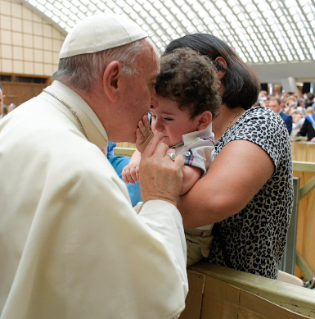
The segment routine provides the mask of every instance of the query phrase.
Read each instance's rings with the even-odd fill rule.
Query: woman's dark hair
[[[221,99],[218,92],[218,82],[216,69],[210,59],[189,48],[182,48],[175,50],[168,54],[164,54],[161,58],[160,65],[160,73],[157,78],[156,83],[156,93],[161,96],[169,98],[177,102],[179,109],[184,110],[188,110],[192,119],[197,115],[201,114],[205,111],[210,111],[214,119],[218,114],[221,103]]]
[[[226,74],[221,81],[224,83],[225,89],[224,95],[222,97],[222,103],[225,103],[229,108],[233,108],[240,106],[245,109],[248,109],[254,105],[257,100],[260,89],[260,83],[255,73],[250,66],[243,62],[240,57],[236,54],[232,48],[228,46],[225,42],[214,36],[209,34],[196,33],[196,34],[187,35],[181,38],[172,41],[167,47],[164,54],[167,54],[178,48],[188,47],[198,52],[202,55],[207,55],[212,61],[221,56],[227,63],[227,67],[215,62],[214,63],[217,69],[225,70]]]

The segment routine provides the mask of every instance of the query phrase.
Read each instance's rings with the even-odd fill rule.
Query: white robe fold
[[[0,196],[1,200],[0,227],[0,319],[76,319],[97,318],[159,319],[176,317],[185,308],[185,299],[188,289],[186,270],[186,247],[181,217],[176,207],[164,201],[150,201],[145,204],[139,215],[132,208],[126,187],[99,148],[107,145],[107,133],[99,127],[98,120],[84,112],[88,106],[77,94],[57,81],[47,89],[57,94],[77,112],[89,139],[84,137],[73,114],[46,92],[20,106],[0,122]]]

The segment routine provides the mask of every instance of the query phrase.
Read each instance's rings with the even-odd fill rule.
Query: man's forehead
[[[144,48],[143,54],[143,58],[147,59],[153,66],[158,68],[159,69],[160,62],[159,55],[154,45],[149,42],[144,42],[145,50]]]
[[[159,56],[158,56],[155,54],[154,53],[153,64],[154,65],[153,70],[152,68],[154,78],[155,78],[159,75],[160,71],[160,61]]]

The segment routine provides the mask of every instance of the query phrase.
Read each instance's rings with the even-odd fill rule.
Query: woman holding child
[[[168,110],[173,100],[180,104],[179,92],[184,92],[190,86],[189,82],[195,80],[187,71],[187,64],[177,64],[173,62],[175,55],[179,56],[178,48],[189,48],[208,58],[208,62],[215,66],[216,76],[211,75],[211,81],[216,81],[216,87],[221,97],[221,102],[219,115],[212,111],[212,129],[215,139],[213,160],[205,175],[191,183],[191,188],[179,198],[178,206],[183,218],[188,246],[193,245],[193,259],[188,258],[188,265],[205,256],[204,242],[210,249],[206,259],[211,263],[275,279],[278,274],[278,268],[283,255],[293,202],[292,165],[290,139],[282,118],[274,112],[262,106],[252,107],[257,100],[260,87],[257,77],[251,70],[226,43],[209,34],[191,34],[173,41],[169,44],[161,60],[161,71],[156,84],[159,106],[153,111],[152,129],[167,134],[165,127],[157,129],[158,112],[162,112],[161,118],[167,120],[164,109]],[[123,180],[133,182],[136,178],[136,160],[126,169],[124,174],[129,177]],[[182,90],[175,86],[173,79],[177,79],[181,69],[187,75],[188,81],[182,80],[177,84]],[[214,224],[210,238],[208,232],[205,238],[200,236],[205,226]],[[178,121],[179,113],[178,109],[174,118]],[[195,106],[200,100],[188,103]],[[200,99],[204,96],[200,94],[194,95]],[[142,140],[147,141],[145,132]],[[198,230],[198,235],[190,238]],[[194,253],[202,250],[202,255]],[[169,99],[164,103],[163,96]],[[198,69],[192,73],[198,75]],[[182,99],[187,104],[187,97]],[[191,121],[195,120],[191,113]],[[175,143],[167,143],[170,147]],[[199,131],[198,125],[194,130]],[[213,99],[216,94],[212,92]],[[148,122],[146,126],[150,129]]]
[[[180,198],[178,207],[182,214],[185,228],[194,228],[215,223],[212,233],[213,237],[208,262],[271,278],[277,278],[278,268],[283,255],[293,202],[292,165],[290,140],[285,126],[282,120],[275,112],[263,107],[252,107],[257,99],[260,88],[258,80],[251,70],[226,43],[209,34],[192,34],[173,41],[168,46],[164,54],[167,54],[178,48],[188,47],[210,58],[216,67],[219,81],[219,92],[222,98],[220,113],[213,121],[213,131],[215,135],[215,158],[206,175],[197,181],[193,188]]]

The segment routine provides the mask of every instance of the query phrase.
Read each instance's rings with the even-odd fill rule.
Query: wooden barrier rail
[[[315,226],[315,185],[315,162],[311,162],[293,161],[293,167],[294,175],[300,179],[300,187],[298,196],[299,198],[299,207],[298,216],[296,222],[296,240],[297,244],[296,263],[298,267],[296,273],[299,277],[303,275],[304,280],[312,279],[315,275],[315,255],[313,230]],[[298,271],[302,271],[302,274]]]
[[[126,156],[131,157],[134,152],[137,149],[133,148],[119,147],[115,147],[114,150],[114,154],[118,156]]]
[[[201,262],[189,268],[188,273],[189,283],[190,289],[186,301],[186,308],[179,319],[207,319],[211,318],[218,319],[286,319],[315,318],[315,291],[287,283],[219,266],[210,264]]]

